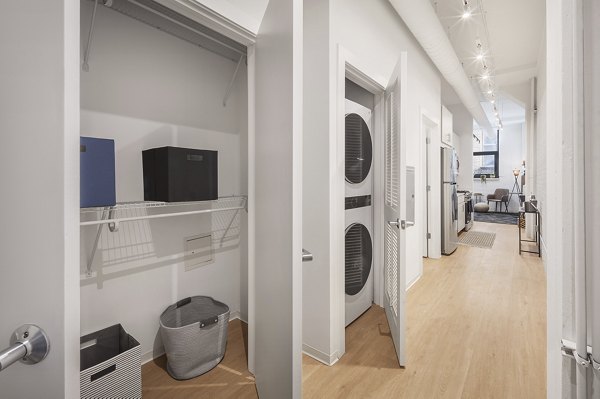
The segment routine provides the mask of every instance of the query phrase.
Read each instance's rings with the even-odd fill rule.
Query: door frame
[[[434,234],[435,226],[434,226],[433,203],[432,199],[434,193],[433,180],[433,170],[434,170],[432,149],[434,148],[433,135],[427,135],[427,127],[433,132],[439,132],[440,126],[440,118],[435,116],[421,106],[420,111],[420,134],[422,164],[425,164],[422,181],[425,189],[426,197],[425,206],[427,210],[423,213],[427,216],[422,225],[426,227],[423,233],[425,237],[428,232],[432,235],[426,241],[427,250],[426,257],[432,257],[433,249],[439,247],[440,243],[436,241],[436,237],[440,234]],[[430,184],[430,189],[427,193],[426,186]],[[429,144],[425,144],[428,138]]]
[[[256,167],[255,146],[255,97],[256,93],[255,78],[255,45],[248,45],[247,54],[247,79],[248,85],[247,89],[248,103],[248,178],[248,199],[247,203],[248,221],[248,275],[247,288],[248,296],[247,300],[248,308],[248,354],[247,363],[249,372],[254,375],[255,371],[255,338],[256,330],[255,322],[256,318],[255,311],[255,229],[256,222],[255,213],[255,201],[249,200],[255,198],[255,171]]]
[[[65,61],[64,80],[65,91],[64,114],[64,142],[65,146],[64,161],[65,197],[64,201],[65,217],[64,247],[65,265],[65,317],[64,321],[65,331],[65,398],[80,398],[80,339],[81,335],[80,318],[81,313],[80,304],[80,165],[80,154],[76,149],[80,144],[80,113],[81,109],[80,92],[80,75],[81,71],[80,56],[81,36],[80,29],[80,1],[65,1],[64,22]],[[74,183],[68,185],[69,180]]]
[[[334,78],[335,89],[335,128],[332,132],[333,151],[331,155],[337,174],[330,201],[330,208],[333,215],[332,232],[332,238],[335,250],[334,259],[339,259],[331,267],[332,276],[331,283],[332,300],[331,335],[332,358],[337,362],[345,353],[345,289],[344,285],[345,271],[345,248],[344,244],[345,228],[345,208],[344,204],[345,192],[345,125],[344,121],[345,113],[345,78],[349,79],[371,93],[375,95],[375,107],[373,113],[373,145],[374,149],[373,164],[373,248],[374,302],[381,306],[383,302],[383,241],[380,236],[383,228],[383,208],[378,200],[383,188],[383,155],[384,103],[385,79],[368,72],[361,61],[342,45],[337,45],[337,61]]]
[[[247,205],[248,221],[248,365],[248,370],[254,375],[255,357],[255,210],[255,167],[255,52],[256,34],[224,16],[198,3],[187,0],[157,0],[157,2],[230,38],[247,47],[248,121],[248,199]],[[69,310],[69,317],[65,317],[65,331],[71,335],[65,337],[66,342],[76,342],[76,353],[67,353],[71,359],[77,358],[75,372],[65,374],[66,390],[71,393],[73,398],[79,397],[79,348],[80,324],[79,237],[80,233],[79,202],[79,155],[77,151],[71,158],[69,153],[65,153],[65,181],[75,178],[77,184],[64,189],[71,194],[68,198],[74,204],[65,204],[66,216],[73,207],[77,210],[68,221],[75,225],[76,230],[72,232],[77,241],[65,242],[65,255],[74,262],[74,266],[64,265],[67,270],[74,269],[75,279],[69,291],[65,293],[65,310]],[[65,143],[74,140],[79,147],[80,83],[81,62],[80,57],[80,10],[79,1],[64,1],[71,6],[65,9],[65,58],[67,66],[75,65],[75,69],[65,69],[65,94],[71,94],[65,103],[65,127]],[[67,282],[71,276],[67,274]],[[70,386],[76,387],[69,391]]]

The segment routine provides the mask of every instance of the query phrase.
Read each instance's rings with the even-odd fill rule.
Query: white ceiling
[[[467,0],[473,14],[470,18],[462,19],[463,9],[463,0],[431,0],[433,5],[468,76],[472,78],[474,89],[481,94],[481,101],[491,123],[495,125],[493,108],[486,98],[489,84],[480,78],[483,72],[482,62],[475,58],[478,52],[476,41],[481,40],[496,99],[496,104],[503,124],[517,123],[518,120],[524,121],[525,115],[520,104],[502,92],[502,87],[521,84],[536,75],[538,58],[543,39],[545,14],[545,0]]]

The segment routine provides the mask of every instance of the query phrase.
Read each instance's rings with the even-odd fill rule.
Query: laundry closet
[[[248,320],[248,81],[246,46],[150,1],[133,2],[118,0],[97,2],[81,0],[81,136],[114,140],[116,195],[117,205],[109,208],[81,208],[81,335],[119,323],[141,343],[142,363],[163,355],[163,349],[158,327],[159,318],[164,309],[183,298],[199,295],[210,296],[230,307],[230,319]],[[164,147],[211,151],[217,158],[214,200],[174,202],[148,201],[147,168],[144,151]],[[199,162],[207,154],[187,156]]]
[[[373,253],[374,245],[373,206],[374,168],[374,120],[375,96],[346,77],[345,84],[345,110],[344,115],[345,141],[345,231],[344,236],[345,258],[345,280],[344,284],[345,294],[345,325],[348,326],[370,308],[374,300],[374,280]]]

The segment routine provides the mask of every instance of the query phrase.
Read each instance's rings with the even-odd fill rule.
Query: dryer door
[[[372,264],[372,241],[371,236],[367,227],[360,223],[354,223],[347,228],[345,236],[345,291],[346,295],[353,296],[362,291],[369,277]]]
[[[357,184],[363,182],[369,174],[372,162],[372,141],[370,132],[367,124],[363,118],[356,113],[348,113],[345,118],[345,173],[346,181],[353,184]]]

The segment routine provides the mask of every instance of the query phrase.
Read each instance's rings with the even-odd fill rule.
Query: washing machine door
[[[367,283],[371,271],[372,261],[372,240],[368,229],[362,223],[353,223],[346,229],[345,240],[345,293],[350,296],[354,296],[360,293]]]
[[[355,184],[363,182],[369,174],[372,162],[372,144],[371,133],[366,122],[361,116],[356,113],[348,113],[345,118],[345,177],[347,182]]]

